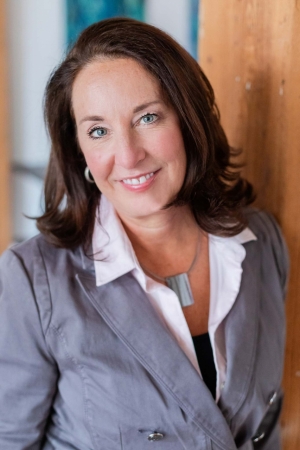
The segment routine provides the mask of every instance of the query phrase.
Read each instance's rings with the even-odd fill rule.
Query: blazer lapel
[[[226,382],[218,404],[229,422],[243,403],[248,393],[252,377],[254,366],[256,353],[258,333],[259,309],[260,296],[259,285],[259,277],[261,261],[256,260],[258,252],[255,248],[257,241],[247,244],[247,256],[243,263],[243,273],[240,290],[232,310],[223,323],[223,328],[227,358],[227,367]]]
[[[150,374],[165,388],[178,404],[193,420],[195,424],[199,427],[221,448],[225,450],[236,448],[229,428],[226,421],[197,372],[175,340],[158,317],[141,287],[131,274],[127,274],[111,282],[99,287],[96,286],[94,277],[89,275],[77,274],[78,281],[95,308],[105,321]]]

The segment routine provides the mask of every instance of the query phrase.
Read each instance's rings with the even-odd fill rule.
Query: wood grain
[[[287,322],[288,326],[284,382],[285,396],[284,409],[282,418],[284,450],[299,450],[300,446],[300,244],[300,1],[290,0],[242,0],[228,0],[224,2],[217,0],[201,0],[200,49],[200,63],[215,89],[216,97],[221,113],[221,119],[231,145],[242,149],[246,163],[245,174],[254,185],[258,194],[257,204],[275,215],[283,229],[290,252],[291,268],[287,308]]]
[[[5,1],[1,0],[0,3],[0,253],[7,247],[11,240],[10,215],[10,192],[9,185],[10,181],[9,164],[9,144],[8,131],[9,127],[8,112],[8,90],[6,50],[7,46],[5,33],[6,29],[6,20]]]

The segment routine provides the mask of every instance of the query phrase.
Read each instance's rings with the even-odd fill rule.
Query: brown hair
[[[45,118],[52,143],[51,153],[45,183],[45,213],[37,219],[37,227],[54,244],[63,247],[73,247],[80,244],[88,245],[92,235],[97,205],[101,194],[95,184],[88,183],[84,177],[85,161],[77,143],[75,122],[72,114],[71,99],[73,82],[80,71],[85,65],[100,57],[114,58],[123,57],[132,58],[138,62],[159,80],[163,93],[174,108],[179,118],[187,157],[187,168],[184,183],[172,205],[189,204],[200,227],[210,233],[227,236],[235,235],[243,229],[245,225],[242,208],[253,201],[252,186],[239,175],[238,166],[229,160],[237,153],[230,148],[221,125],[212,87],[196,61],[176,42],[164,32],[150,25],[127,18],[113,18],[96,23],[84,30],[61,64],[51,76],[46,89],[45,100]]]

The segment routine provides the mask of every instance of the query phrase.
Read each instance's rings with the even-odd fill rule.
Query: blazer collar
[[[126,346],[145,368],[170,394],[181,408],[191,417],[195,424],[203,430],[221,449],[232,450],[235,446],[230,430],[224,417],[215,403],[212,399],[211,395],[191,363],[172,336],[159,319],[143,290],[131,274],[126,274],[116,280],[101,286],[96,286],[94,276],[83,274],[76,274],[80,285],[95,308],[117,336],[121,339]]]
[[[96,285],[99,286],[110,282],[133,270],[139,266],[133,247],[113,206],[106,197],[102,194],[96,217],[92,241],[93,252],[95,256],[95,267]]]

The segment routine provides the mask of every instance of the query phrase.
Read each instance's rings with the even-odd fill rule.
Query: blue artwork
[[[198,41],[199,19],[199,6],[200,0],[189,0],[190,2],[190,12],[191,16],[190,25],[190,30],[191,36],[190,34],[191,44],[191,53],[193,57],[197,60],[198,60]]]
[[[145,14],[145,3],[152,0],[66,0],[67,12],[67,45],[70,46],[76,39],[82,30],[93,23],[104,19],[118,16],[129,17],[142,21],[147,21]],[[189,12],[190,34],[190,43],[188,49],[196,60],[197,59],[198,37],[198,32],[199,0],[188,0],[185,2]],[[172,12],[170,9],[170,20],[172,20]]]
[[[124,16],[143,21],[144,19],[144,0],[67,0],[67,41],[68,45],[72,44],[76,39],[82,30],[93,23],[103,19],[119,16]]]

